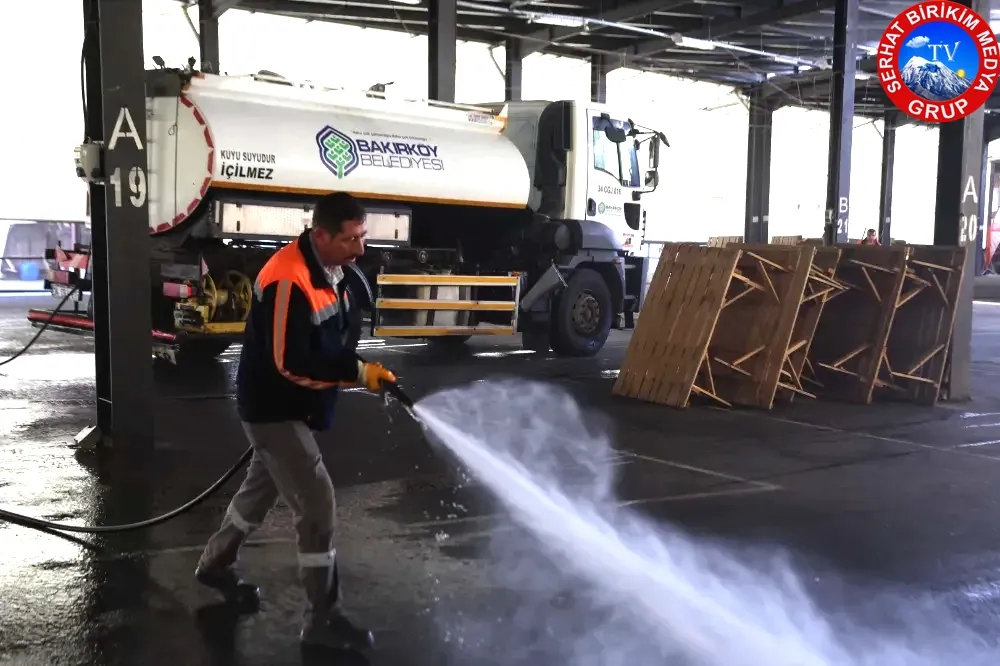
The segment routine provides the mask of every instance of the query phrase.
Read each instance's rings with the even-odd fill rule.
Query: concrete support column
[[[750,243],[767,243],[770,237],[768,228],[771,157],[771,147],[774,109],[757,94],[750,96],[747,160],[745,224],[744,229],[744,241]]]
[[[889,246],[891,239],[891,215],[896,131],[900,124],[901,114],[897,112],[887,112],[884,116],[882,144],[882,156],[880,202],[878,236],[883,246]]]
[[[88,140],[103,143],[103,183],[90,185],[92,233],[90,265],[93,298],[98,426],[105,437],[113,437],[116,447],[134,450],[153,447],[153,385],[151,355],[151,298],[149,220],[147,204],[146,112],[141,3],[116,0],[83,0],[85,34],[84,53],[86,108],[86,132]]]
[[[848,232],[850,209],[850,178],[853,124],[854,116],[857,30],[859,22],[859,0],[837,0],[835,4],[833,74],[831,85],[828,179],[824,237],[828,244],[848,242]]]
[[[219,74],[220,70],[220,50],[218,14],[215,9],[213,0],[199,0],[198,4],[199,12],[199,31],[200,65],[202,72]]]
[[[522,69],[523,65],[522,50],[522,41],[515,38],[508,38],[505,42],[505,70],[504,74],[505,86],[505,101],[520,101],[522,97]]]
[[[455,103],[456,87],[457,25],[457,7],[456,0],[428,0],[428,99]]]
[[[939,139],[934,237],[934,245],[967,246],[965,274],[957,304],[954,329],[942,393],[949,400],[965,400],[971,397],[972,298],[980,220],[984,147],[984,108],[961,120],[939,124]],[[961,0],[960,4],[965,5],[984,16],[989,16],[991,0]]]
[[[607,103],[607,76],[609,69],[608,60],[605,56],[599,55],[592,55],[590,60],[591,76],[591,101],[599,103]]]

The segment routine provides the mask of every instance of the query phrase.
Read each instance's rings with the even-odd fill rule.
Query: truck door
[[[591,127],[589,156],[590,166],[588,170],[586,219],[600,222],[609,226],[622,238],[623,249],[634,251],[633,242],[637,230],[630,228],[626,221],[625,212],[626,203],[631,203],[631,192],[640,186],[640,175],[637,155],[632,137],[628,137],[621,143],[613,142],[608,135],[608,128],[616,128],[628,132],[631,128],[627,121],[604,116],[601,112],[592,110],[588,114]]]

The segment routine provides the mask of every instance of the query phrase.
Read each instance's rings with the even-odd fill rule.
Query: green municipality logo
[[[353,139],[330,126],[325,126],[316,136],[317,145],[319,149],[321,162],[339,179],[343,179],[359,166],[360,160],[357,145]]]

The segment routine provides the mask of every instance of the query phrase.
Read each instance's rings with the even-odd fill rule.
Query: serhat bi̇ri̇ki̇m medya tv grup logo
[[[983,106],[995,87],[1000,69],[1000,50],[989,21],[968,7],[945,0],[921,2],[903,11],[889,24],[880,41],[876,55],[878,77],[887,95],[896,107],[915,119],[926,122],[947,122],[961,119]]]

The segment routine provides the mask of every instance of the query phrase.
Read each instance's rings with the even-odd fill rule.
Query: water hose
[[[52,323],[62,307],[78,290],[78,287],[74,285],[63,297],[40,327],[36,333],[22,349],[10,357],[0,362],[1,367],[15,360],[24,354],[34,345],[41,335]]]
[[[200,494],[186,503],[162,515],[141,521],[125,524],[105,526],[89,526],[69,525],[37,519],[0,509],[0,520],[48,533],[57,532],[95,534],[122,533],[144,529],[164,523],[196,507],[214,494],[251,460],[254,448],[249,447],[228,471]],[[414,402],[396,383],[382,382],[381,389],[384,396],[390,396],[399,401],[411,415]]]
[[[20,525],[27,528],[45,531],[53,530],[61,532],[94,534],[115,533],[121,533],[139,530],[155,526],[166,522],[192,509],[202,503],[216,492],[251,460],[253,453],[252,447],[248,447],[238,460],[226,473],[200,494],[186,503],[162,515],[142,521],[118,525],[102,526],[87,526],[69,525],[37,519],[0,509],[0,520]]]
[[[116,525],[100,526],[68,525],[39,519],[0,509],[0,520],[43,532],[95,534],[122,533],[140,530],[162,524],[198,506],[214,494],[250,461],[253,455],[253,448],[249,446],[230,469],[200,494],[181,506],[159,516],[136,522]],[[0,362],[0,367],[14,361],[30,349],[52,322],[62,307],[77,290],[77,286],[73,286],[53,310],[46,321],[42,323],[39,330],[23,348],[12,356]],[[401,403],[411,415],[414,402],[395,382],[383,382],[380,389],[384,396],[391,396]]]

